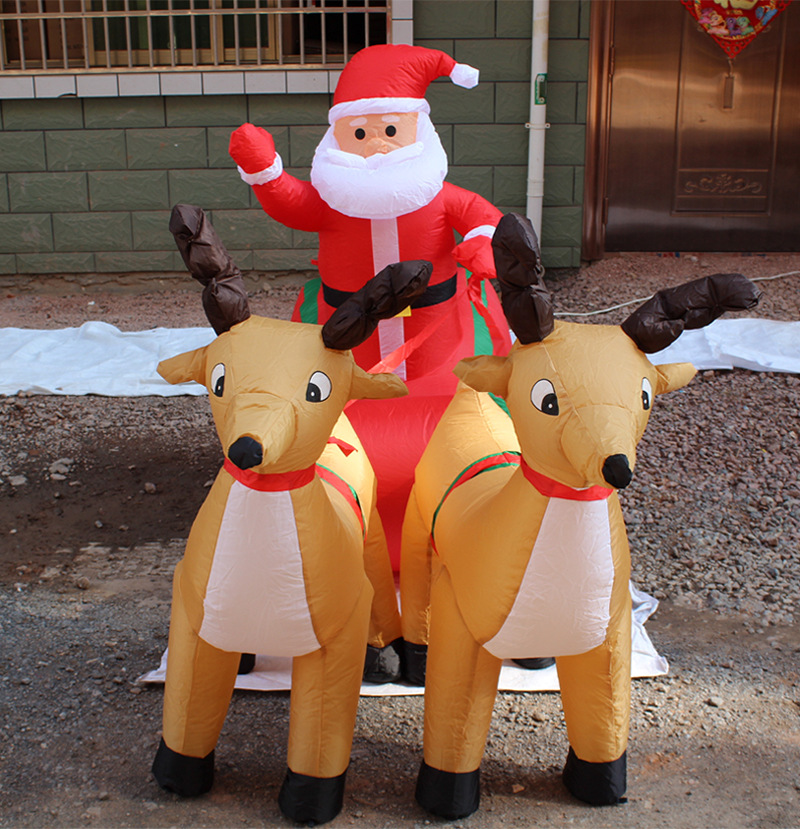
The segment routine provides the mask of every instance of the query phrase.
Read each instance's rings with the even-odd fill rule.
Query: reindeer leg
[[[626,564],[615,555],[616,570],[611,601],[611,616],[606,642],[586,653],[556,659],[570,748],[563,774],[564,783],[574,796],[593,805],[606,805],[622,802],[626,787],[626,756],[630,711],[631,631],[631,603],[629,587],[629,557]],[[627,541],[623,549],[627,555]]]
[[[479,645],[466,627],[456,602],[449,575],[438,560],[432,588],[431,627],[425,700],[424,756],[417,781],[416,798],[420,805],[431,813],[450,819],[465,817],[478,809],[480,794],[480,767],[491,717],[502,662]]]
[[[288,818],[301,823],[322,823],[333,819],[342,808],[346,772],[349,762],[363,667],[363,650],[368,630],[372,590],[367,579],[353,613],[337,637],[318,650],[293,660],[290,722],[288,753],[288,769],[279,797],[280,808]]]
[[[199,638],[189,619],[180,590],[181,564],[178,564],[174,580],[163,718],[163,736],[151,769],[161,787],[187,797],[203,794],[211,788],[213,781],[214,750],[229,706],[241,654],[219,650]]]
[[[372,683],[394,682],[400,678],[400,655],[402,648],[402,632],[394,579],[384,531],[377,508],[373,505],[365,547],[364,558],[365,572],[374,590],[363,679]]]
[[[422,517],[416,497],[415,485],[410,494],[403,523],[401,554],[400,585],[402,617],[403,649],[403,676],[410,684],[425,686],[427,650],[428,646],[431,582],[432,550],[430,544],[430,529]]]

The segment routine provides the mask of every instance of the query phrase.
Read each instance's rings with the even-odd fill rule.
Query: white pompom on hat
[[[430,83],[438,77],[448,77],[460,87],[471,88],[477,85],[479,76],[478,70],[466,64],[461,64],[442,51],[404,44],[386,44],[368,47],[356,53],[343,69],[334,94],[334,104],[328,113],[330,125],[342,117],[390,113],[417,112],[429,113],[430,109],[424,97]]]

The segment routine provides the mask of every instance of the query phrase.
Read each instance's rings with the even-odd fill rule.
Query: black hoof
[[[209,791],[212,787],[214,774],[214,751],[210,752],[206,757],[202,758],[191,757],[177,753],[168,747],[162,738],[152,767],[152,771],[159,785],[164,789],[175,793],[183,797],[196,797]]]
[[[296,773],[287,768],[287,773],[280,791],[278,801],[280,809],[286,817],[297,822],[312,825],[325,823],[333,819],[342,810],[346,771],[334,778],[320,778]]]
[[[240,663],[237,671],[237,675],[245,675],[250,673],[254,669],[256,658],[255,654],[247,653],[242,653],[240,657]]]
[[[512,662],[518,666],[527,670],[541,670],[555,665],[555,657],[541,657],[539,658],[533,658],[513,659]]]
[[[398,681],[401,677],[401,658],[400,654],[403,642],[402,638],[398,638],[382,648],[368,645],[366,653],[363,675],[363,681],[376,684],[384,684]]]
[[[409,684],[422,687],[425,685],[427,656],[427,645],[416,644],[404,641],[402,643],[402,673],[403,677]]]
[[[599,806],[627,802],[624,796],[627,783],[626,751],[615,761],[594,763],[579,759],[571,746],[563,773],[563,780],[567,788],[573,796],[589,804]]]
[[[415,795],[417,802],[429,813],[451,820],[465,817],[478,810],[480,799],[480,768],[472,772],[460,773],[446,772],[430,767],[423,761],[419,772]]]

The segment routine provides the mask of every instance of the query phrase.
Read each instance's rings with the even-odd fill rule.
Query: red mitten
[[[496,278],[494,259],[490,237],[483,235],[477,235],[466,241],[463,241],[453,249],[452,253],[455,259],[472,273],[477,275],[481,278]]]
[[[231,137],[229,145],[229,153],[238,166],[246,173],[253,174],[266,170],[272,166],[276,158],[276,152],[273,138],[269,132],[250,123],[245,123],[234,131]]]

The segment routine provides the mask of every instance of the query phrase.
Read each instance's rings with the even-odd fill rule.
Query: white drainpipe
[[[531,221],[538,237],[541,238],[542,207],[544,190],[544,171],[545,135],[549,125],[546,121],[546,88],[549,24],[549,0],[532,0],[532,41],[530,115],[526,126],[529,131],[529,140],[526,215]]]

